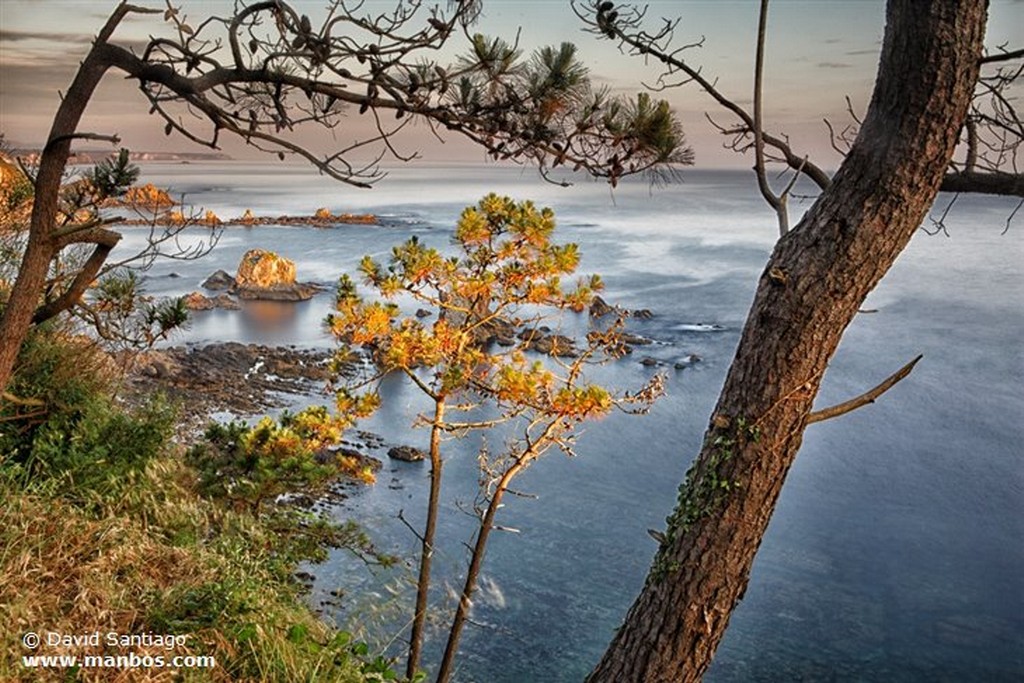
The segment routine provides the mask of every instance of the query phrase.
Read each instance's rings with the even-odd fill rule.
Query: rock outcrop
[[[223,270],[217,270],[202,283],[202,287],[209,290],[216,291],[228,290],[235,285],[235,278]]]
[[[589,311],[590,315],[597,318],[600,318],[615,311],[614,307],[610,306],[601,296],[594,296]]]
[[[148,183],[141,186],[134,186],[128,189],[122,198],[115,200],[116,205],[134,206],[151,209],[167,208],[177,204],[166,191]]]
[[[296,279],[296,270],[294,262],[273,252],[257,249],[251,249],[244,254],[239,264],[235,280],[236,286],[248,288],[268,288],[295,284]]]
[[[550,329],[544,326],[537,328],[527,328],[519,332],[519,339],[523,341],[526,348],[543,354],[558,357],[576,357],[578,353],[573,340],[565,336],[556,334],[550,334]]]
[[[228,342],[199,347],[179,347],[142,352],[134,358],[134,371],[130,376],[130,389],[141,397],[156,388],[164,392],[171,400],[179,402],[186,422],[198,426],[204,424],[210,414],[217,411],[227,411],[239,416],[265,413],[267,408],[283,405],[280,397],[285,394],[304,394],[318,391],[330,374],[332,352],[328,350],[305,350]],[[339,368],[343,376],[350,376],[356,368],[343,365]]]
[[[309,299],[324,288],[312,283],[300,283],[296,281],[296,270],[294,262],[275,253],[259,249],[252,249],[244,254],[239,265],[232,292],[242,299],[282,301],[301,301]]]

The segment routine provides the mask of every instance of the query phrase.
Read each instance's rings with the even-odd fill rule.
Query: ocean
[[[869,407],[809,428],[755,563],[746,596],[736,610],[706,681],[1017,681],[1024,677],[1024,287],[1021,217],[1002,235],[1014,201],[963,196],[948,218],[948,235],[919,233],[875,292],[842,340],[817,402],[822,407],[862,393],[918,354],[925,356],[912,375]],[[498,522],[521,532],[492,535],[481,590],[462,644],[456,680],[495,683],[580,681],[596,662],[644,580],[656,546],[646,529],[662,529],[701,437],[732,357],[754,288],[777,234],[773,213],[760,200],[749,171],[684,171],[682,182],[662,188],[631,180],[614,189],[584,179],[567,189],[542,182],[533,170],[469,164],[402,166],[369,191],[339,185],[303,167],[270,162],[145,164],[143,178],[221,216],[311,214],[318,208],[381,215],[382,226],[227,228],[210,254],[197,261],[158,261],[146,274],[146,290],[156,296],[187,294],[217,268],[233,272],[244,250],[269,248],[297,262],[299,279],[330,285],[368,254],[384,258],[410,234],[446,250],[460,209],[492,191],[555,209],[558,240],[580,244],[581,272],[602,274],[609,303],[653,312],[651,320],[632,320],[630,329],[656,341],[602,371],[602,381],[623,388],[637,387],[657,370],[668,371],[667,394],[646,417],[617,416],[586,426],[572,459],[552,453],[528,470],[514,488],[537,497],[508,499]],[[312,606],[392,654],[401,653],[411,602],[412,565],[375,572],[344,552],[313,568]],[[386,461],[375,486],[355,490],[333,514],[361,522],[382,550],[413,558],[419,542],[397,517],[421,526],[428,483],[428,466],[388,461],[385,448],[372,453]],[[227,340],[313,347],[333,345],[320,323],[332,304],[329,291],[305,303],[200,313],[171,343],[185,345]],[[440,614],[455,605],[447,590],[460,585],[474,522],[466,512],[477,491],[476,441],[448,441],[433,602]],[[382,409],[361,427],[382,435],[387,443],[426,447],[427,431],[410,427],[417,412],[425,407],[415,388],[396,378],[384,382]],[[128,227],[114,259],[144,244],[146,230]],[[426,666],[439,659],[444,633],[438,628],[426,645]],[[701,361],[677,371],[673,363],[693,353]],[[646,355],[662,363],[661,369],[639,363]],[[325,398],[299,397],[296,405]]]

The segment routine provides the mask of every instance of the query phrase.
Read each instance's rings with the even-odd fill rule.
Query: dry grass
[[[151,464],[118,502],[79,507],[43,490],[24,492],[9,481],[0,481],[0,497],[7,499],[0,511],[0,654],[0,681],[78,680],[82,681],[259,680],[297,681],[302,680],[363,681],[355,661],[342,662],[347,651],[336,646],[321,647],[335,635],[303,606],[269,553],[265,529],[253,518],[223,510],[191,492],[192,473],[174,457]],[[169,652],[161,647],[131,647],[137,655],[214,655],[219,665],[213,670],[106,669],[80,670],[76,676],[57,670],[23,668],[21,635],[29,631],[79,634],[96,632],[126,634],[143,632],[189,634],[188,645]],[[80,654],[125,655],[129,652],[115,646],[71,649],[42,645],[37,654]]]

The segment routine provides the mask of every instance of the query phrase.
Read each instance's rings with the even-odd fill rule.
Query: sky
[[[766,131],[788,135],[797,154],[807,154],[823,167],[835,166],[840,158],[829,147],[824,118],[841,125],[850,121],[845,98],[862,113],[870,97],[884,26],[884,3],[880,0],[777,0],[771,4],[766,54],[764,107]],[[67,88],[93,37],[117,3],[112,0],[4,0],[0,5],[0,130],[14,144],[37,145],[45,139],[62,90]],[[575,42],[594,82],[621,92],[636,92],[657,81],[661,66],[621,54],[613,43],[582,32],[583,25],[573,13],[568,0],[484,0],[484,13],[475,31],[513,41],[519,31],[519,44],[527,53],[543,45]],[[703,42],[702,46],[685,52],[685,57],[738,103],[750,109],[758,5],[752,0],[653,0],[647,3],[649,26],[658,26],[661,17],[680,18],[676,44]],[[105,79],[89,107],[80,130],[121,136],[123,145],[135,150],[203,151],[182,138],[164,136],[162,122],[146,114],[149,107],[134,87],[112,71]],[[750,167],[752,160],[722,148],[723,139],[705,117],[706,112],[724,126],[735,122],[699,89],[692,85],[660,92],[656,96],[668,100],[678,114],[701,167]],[[400,140],[402,153],[419,151],[426,160],[482,160],[482,151],[449,135],[441,144],[421,126]],[[1019,48],[1024,17],[1024,2],[1006,0],[992,3],[987,44],[991,47],[1007,42]],[[120,26],[114,41],[131,47],[168,28],[158,19],[133,19]],[[233,4],[226,0],[174,0],[193,24],[212,14],[226,15]],[[323,145],[336,145],[347,135],[364,136],[369,129],[366,117],[353,116],[335,140],[323,140]],[[291,3],[314,19],[323,15],[326,0],[299,0]],[[239,146],[226,146],[225,151],[240,158],[250,154]],[[391,8],[395,3],[369,0],[365,7]],[[453,38],[449,59],[466,46]],[[137,0],[136,4],[164,7],[155,0]]]

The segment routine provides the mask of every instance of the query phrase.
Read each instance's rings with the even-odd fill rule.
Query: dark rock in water
[[[221,294],[213,298],[213,300],[218,308],[229,310],[238,310],[242,307],[238,302],[226,294]]]
[[[167,277],[172,279],[176,279],[181,277],[181,275],[175,272],[172,272],[167,275]]]
[[[636,318],[643,319],[650,319],[654,317],[654,315],[652,311],[648,309],[639,309],[631,312],[631,316]]]
[[[484,344],[495,343],[502,346],[511,346],[515,345],[516,333],[516,326],[511,322],[501,318],[495,318],[479,326],[475,332],[475,337],[478,343]]]
[[[433,314],[428,310],[420,308],[416,310],[415,315],[418,318],[424,318],[429,317]]]
[[[686,356],[678,361],[674,364],[675,369],[683,369],[701,361],[701,357],[696,354],[691,354]]]
[[[526,328],[519,332],[518,336],[524,343],[525,348],[536,352],[558,357],[574,357],[578,355],[573,340],[565,336],[554,334],[549,334],[550,328],[542,326],[538,328]],[[506,345],[512,345],[513,342]]]
[[[641,336],[624,332],[620,334],[620,338],[623,343],[637,346],[644,345],[649,345],[653,343],[651,340]]]
[[[599,318],[614,312],[616,310],[599,296],[595,296],[591,304],[589,311],[591,316]]]
[[[532,340],[529,345],[529,348],[543,354],[559,357],[575,357],[577,353],[572,339],[561,335],[551,335]]]
[[[643,357],[640,362],[643,366],[656,366],[660,364],[658,360],[648,356]]]
[[[397,446],[390,448],[387,455],[391,458],[407,462],[418,462],[426,459],[426,454],[420,450],[410,446]]]
[[[215,291],[226,290],[235,285],[235,278],[223,270],[217,270],[202,283],[203,288]]]

